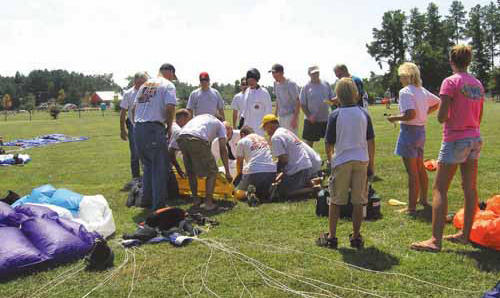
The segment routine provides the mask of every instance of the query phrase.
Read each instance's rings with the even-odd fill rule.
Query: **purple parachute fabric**
[[[57,213],[46,207],[26,204],[13,209],[8,205],[0,202],[0,278],[11,276],[16,273],[28,270],[34,265],[44,262],[62,263],[84,257],[91,249],[98,234],[88,232],[83,225],[73,221],[59,218]]]

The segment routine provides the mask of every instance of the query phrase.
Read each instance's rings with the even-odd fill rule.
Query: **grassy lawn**
[[[411,251],[408,246],[413,241],[427,239],[431,234],[430,214],[421,212],[416,220],[395,212],[399,208],[386,205],[390,198],[407,201],[406,174],[401,160],[393,154],[398,130],[383,119],[384,106],[370,107],[376,134],[376,174],[384,179],[373,186],[382,198],[383,220],[364,223],[362,229],[366,242],[364,251],[350,250],[348,238],[351,228],[350,221],[341,221],[338,234],[340,243],[337,251],[316,247],[313,240],[328,227],[326,218],[317,218],[314,213],[315,205],[314,201],[266,204],[253,209],[240,202],[230,211],[216,217],[220,225],[202,236],[204,240],[181,248],[175,248],[168,244],[147,245],[136,249],[122,250],[116,243],[123,233],[135,230],[135,220],[142,215],[142,209],[125,207],[126,193],[118,191],[130,177],[128,144],[119,139],[118,115],[108,111],[104,117],[98,112],[83,113],[80,119],[77,113],[61,113],[61,118],[54,121],[45,113],[37,113],[31,122],[27,121],[28,114],[10,115],[6,122],[0,114],[0,134],[7,140],[54,133],[91,137],[89,141],[56,145],[49,147],[27,150],[34,161],[23,167],[0,167],[0,195],[11,189],[23,195],[29,193],[32,188],[48,183],[88,195],[103,194],[113,210],[117,231],[111,243],[116,255],[115,270],[101,273],[78,271],[82,262],[65,265],[0,284],[0,297],[81,297],[104,281],[109,281],[92,293],[90,297],[126,297],[133,288],[132,297],[175,297],[191,295],[233,297],[242,295],[253,297],[281,297],[294,295],[281,289],[285,287],[292,289],[297,295],[345,297],[478,297],[498,281],[500,269],[500,253],[467,246],[445,243],[443,252],[436,254]],[[500,104],[487,103],[482,128],[484,145],[479,168],[479,198],[484,200],[499,192],[500,139],[498,133],[500,126]],[[428,124],[426,158],[436,158],[441,140],[440,127],[433,114]],[[455,177],[449,194],[451,211],[456,211],[464,204],[459,177]],[[323,153],[323,143],[316,143],[316,149]],[[451,233],[455,229],[449,224],[444,232]],[[435,173],[429,175],[432,184]],[[393,105],[393,113],[398,109]]]

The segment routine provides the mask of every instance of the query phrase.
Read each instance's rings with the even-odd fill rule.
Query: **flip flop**
[[[417,251],[427,252],[431,252],[435,253],[440,252],[441,248],[435,248],[428,245],[422,244],[420,243],[422,242],[419,242],[411,244],[410,249]]]
[[[436,160],[432,159],[428,159],[424,161],[424,167],[429,171],[436,171],[438,164]]]
[[[443,237],[444,240],[457,244],[467,245],[471,242],[465,240],[463,237],[464,236],[448,235]]]

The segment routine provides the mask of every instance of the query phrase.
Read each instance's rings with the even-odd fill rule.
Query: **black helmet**
[[[247,79],[252,78],[253,78],[257,81],[261,80],[260,79],[260,72],[255,68],[251,68],[251,69],[247,71],[246,76]]]

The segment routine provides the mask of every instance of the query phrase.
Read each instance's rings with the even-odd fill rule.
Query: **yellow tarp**
[[[216,181],[214,193],[214,198],[219,199],[233,199],[232,193],[234,189],[233,183],[228,183],[223,174],[219,173],[217,176]],[[182,196],[187,196],[191,195],[191,192],[188,179],[187,178],[182,178],[176,173],[175,173],[179,188],[179,194]],[[198,194],[201,198],[205,196],[205,192],[206,178],[198,178]]]

